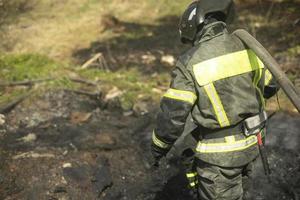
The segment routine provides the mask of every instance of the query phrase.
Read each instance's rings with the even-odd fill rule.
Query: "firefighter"
[[[160,111],[157,116],[157,123],[152,135],[151,151],[156,163],[167,154],[177,140],[182,134],[189,115],[196,128],[189,135],[197,142],[184,152],[190,159],[186,159],[190,164],[186,175],[190,183],[190,187],[197,199],[226,199],[230,200],[243,198],[242,176],[249,175],[253,161],[259,156],[257,135],[264,137],[264,128],[267,117],[265,111],[265,100],[275,94],[278,89],[272,76],[252,50],[246,47],[245,44],[227,30],[226,25],[233,17],[234,5],[232,0],[202,0],[192,2],[184,12],[180,20],[179,31],[182,43],[191,45],[190,49],[180,56],[172,73],[172,79],[170,87],[161,99]]]

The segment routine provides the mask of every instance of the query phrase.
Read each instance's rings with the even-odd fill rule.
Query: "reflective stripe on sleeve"
[[[213,106],[214,111],[216,115],[218,121],[221,127],[225,127],[230,125],[230,123],[227,116],[221,101],[219,95],[218,95],[214,85],[215,84],[211,83],[206,85],[205,84],[204,88]]]
[[[242,140],[226,142],[224,143],[205,143],[199,142],[197,145],[196,151],[202,153],[220,153],[236,151],[240,151],[245,149],[257,143],[257,137],[255,136],[251,136],[247,138]]]
[[[193,71],[195,75],[197,81],[200,86],[203,86],[212,82],[226,78],[231,77],[259,69],[264,68],[262,63],[255,54],[252,50],[244,50],[235,52],[207,60],[194,65],[193,67]]]
[[[197,176],[197,172],[193,172],[195,173],[186,173],[186,177],[188,178],[192,178]]]
[[[195,187],[198,183],[198,181],[195,181],[188,184],[192,187]]]
[[[153,143],[157,146],[163,149],[167,149],[171,147],[172,146],[164,142],[157,138],[157,136],[156,136],[154,131],[153,130],[152,139]]]
[[[178,100],[190,103],[190,104],[194,104],[195,100],[196,102],[197,96],[192,92],[183,90],[179,90],[170,88],[164,95],[164,97],[166,97],[172,99]]]

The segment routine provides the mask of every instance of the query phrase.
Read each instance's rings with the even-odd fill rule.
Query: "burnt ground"
[[[149,166],[150,155],[149,146],[156,113],[155,109],[143,115],[137,113],[129,115],[118,108],[103,107],[102,103],[83,96],[60,90],[53,90],[28,98],[9,113],[5,115],[5,123],[0,125],[0,199],[7,200],[92,200],[96,199],[111,200],[190,200],[186,186],[186,181],[182,172],[179,159],[175,156],[172,160],[164,161],[160,169],[156,171],[151,170]],[[158,21],[156,25],[140,24],[117,19],[113,26],[107,26],[105,30],[119,33],[117,36],[105,41],[94,40],[88,48],[74,50],[73,58],[81,64],[91,57],[95,53],[102,51],[113,71],[135,67],[144,74],[170,72],[170,65],[162,62],[162,56],[171,54],[175,57],[186,48],[179,44],[177,31],[178,16],[165,16]],[[300,145],[300,116],[284,112],[279,112],[269,122],[267,144],[272,175],[272,183],[268,182],[265,176],[259,159],[254,174],[253,189],[247,192],[254,195],[252,199],[263,200],[299,199],[300,191]],[[267,47],[286,71],[299,77],[299,54],[297,49],[292,51],[292,55],[288,56],[289,49],[299,46],[299,1],[276,1],[273,7],[270,1],[244,1],[237,8],[239,16],[234,28],[245,27]],[[264,23],[259,20],[267,17],[268,23]],[[158,108],[158,105],[148,105],[149,108]],[[127,33],[132,33],[139,37],[133,37]],[[261,6],[257,10],[257,2]],[[4,120],[0,116],[0,122]]]
[[[16,199],[61,200],[94,199],[117,200],[123,199],[134,200],[177,200],[190,199],[186,186],[186,181],[180,167],[180,162],[176,157],[168,161],[164,160],[159,170],[153,170],[149,169],[150,152],[149,147],[154,120],[155,110],[143,115],[135,114],[126,117],[120,110],[111,108],[101,108],[96,101],[64,91],[51,91],[44,94],[27,99],[6,116],[6,123],[1,126],[1,137],[0,141],[1,153],[0,178],[0,199],[11,200]],[[253,183],[256,189],[251,192],[255,199],[299,199],[300,191],[300,159],[299,150],[300,134],[299,136],[300,116],[281,112],[277,114],[270,120],[268,140],[267,144],[272,172],[272,182],[268,183],[263,173],[262,166],[258,160]]]

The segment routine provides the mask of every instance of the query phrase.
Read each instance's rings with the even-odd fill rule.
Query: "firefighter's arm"
[[[155,158],[159,159],[165,155],[170,149],[179,136],[182,134],[186,120],[197,98],[192,78],[181,63],[177,63],[177,67],[175,69],[172,74],[172,81],[170,87],[167,91],[162,98],[160,106],[160,110],[157,116],[156,128],[154,130],[152,136],[152,153]]]
[[[270,98],[276,94],[279,89],[279,85],[276,82],[274,78],[268,69],[267,71],[266,69],[265,74],[265,81],[264,94],[264,98],[268,99],[269,98]]]

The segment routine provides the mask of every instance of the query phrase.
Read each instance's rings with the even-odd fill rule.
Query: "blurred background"
[[[154,180],[143,160],[149,155],[148,147],[155,118],[161,96],[169,86],[170,74],[178,56],[189,47],[180,44],[177,27],[180,15],[191,1],[159,0],[0,0],[0,114],[0,199],[167,199],[188,199],[187,191],[183,188],[185,183],[175,164],[165,164],[159,175],[160,179]],[[229,27],[230,32],[240,28],[246,29],[253,35],[269,50],[295,85],[300,89],[300,0],[236,0],[236,20]],[[280,111],[270,123],[270,132],[274,132],[274,137],[269,140],[271,164],[274,168],[276,180],[270,185],[263,181],[259,182],[261,189],[253,192],[261,199],[298,199],[300,179],[299,130],[299,116],[296,110],[281,91],[278,96],[271,99],[267,104],[268,112]],[[163,176],[167,184],[160,186]]]
[[[121,90],[128,90],[124,96],[124,102],[126,109],[136,101],[134,97],[139,94],[146,95],[155,99],[156,94],[168,84],[169,74],[178,55],[187,48],[179,43],[177,28],[179,17],[190,1],[152,1],[116,0],[112,1],[98,0],[65,0],[61,1],[49,0],[0,0],[0,53],[1,79],[7,81],[16,81],[28,79],[59,78],[51,87],[62,86],[77,87],[67,79],[78,76],[93,79],[99,79],[103,82],[117,87]],[[235,23],[229,29],[245,28],[252,34],[268,49],[294,81],[299,77],[299,69],[300,41],[299,37],[300,23],[300,3],[296,0],[263,1],[259,0],[238,0],[237,5],[237,11]],[[94,56],[95,60],[87,66],[81,66]],[[3,94],[0,101],[11,94],[2,91]]]

